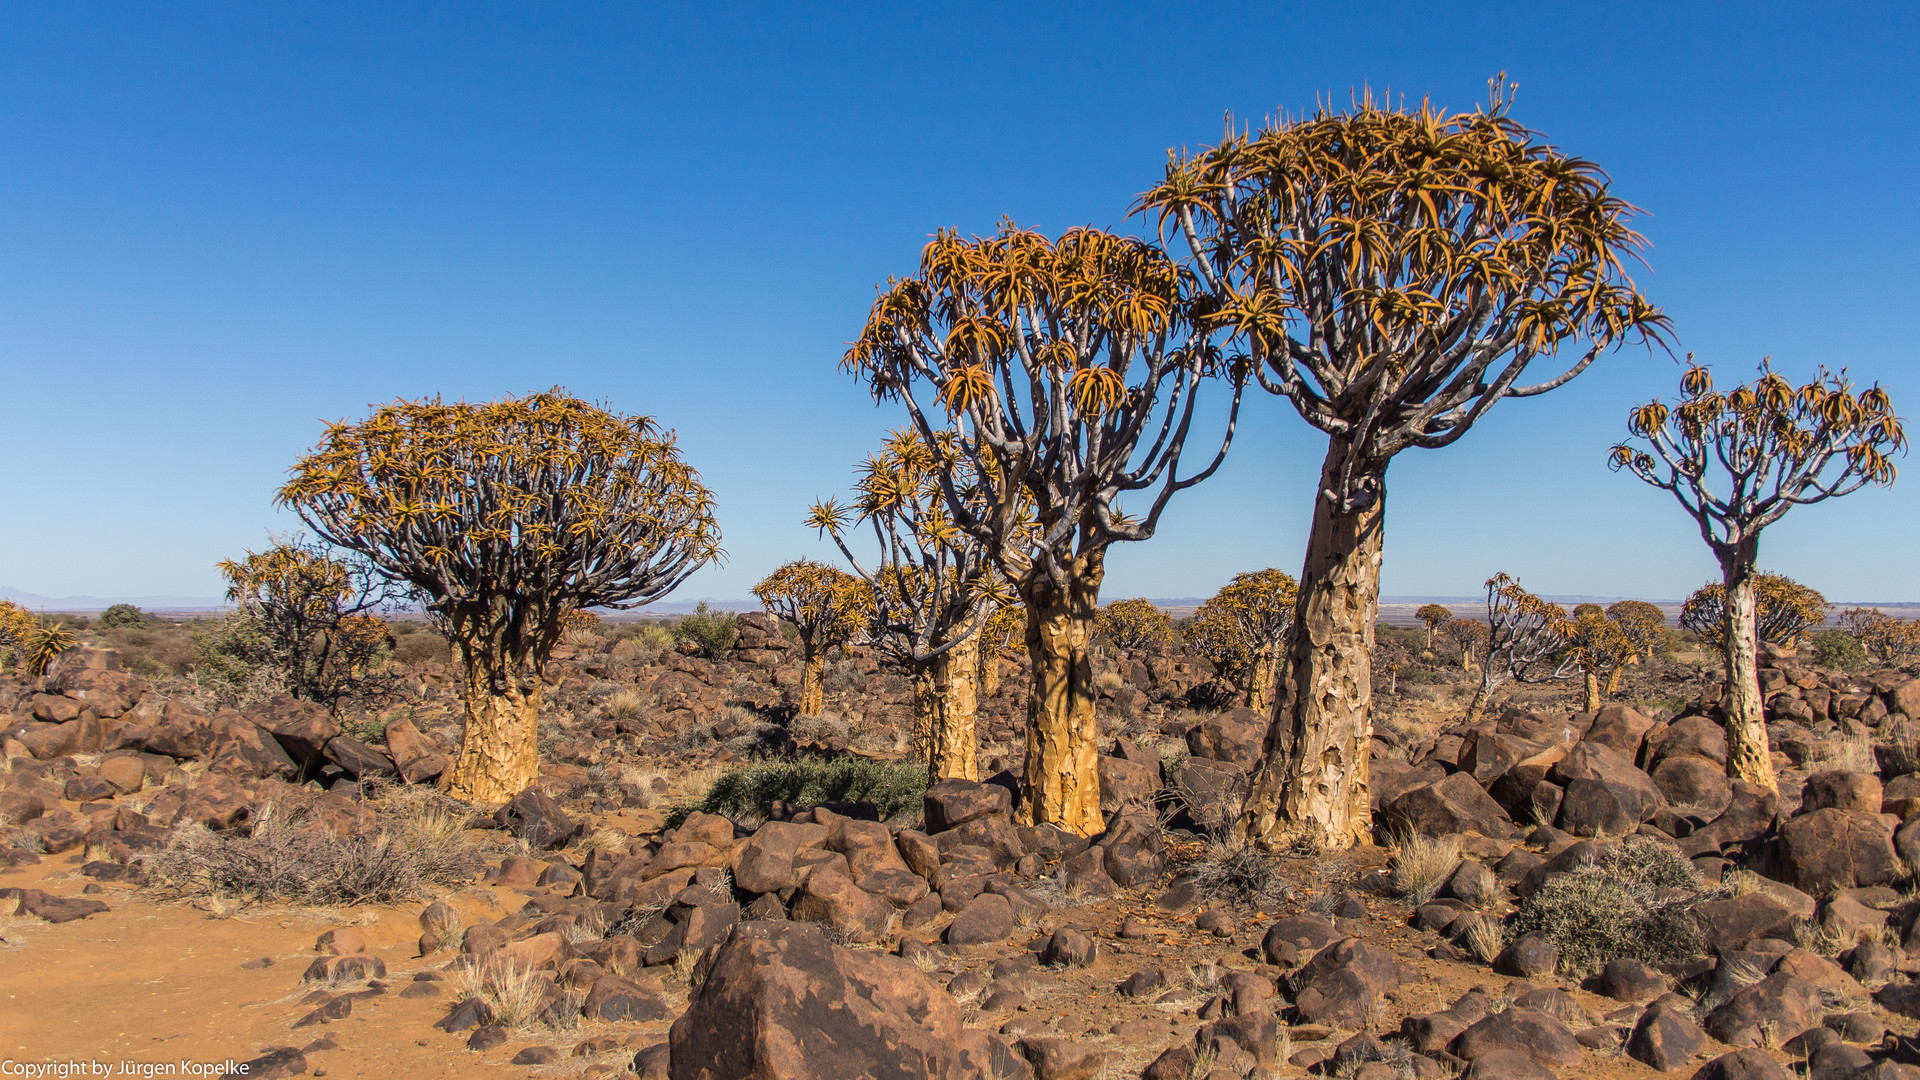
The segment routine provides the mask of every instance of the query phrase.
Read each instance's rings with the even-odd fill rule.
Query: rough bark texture
[[[1251,669],[1247,708],[1269,715],[1274,707],[1278,672],[1278,657],[1265,653],[1255,654]]]
[[[931,718],[927,758],[931,780],[955,779],[978,780],[978,748],[975,719],[977,708],[978,638],[975,634],[936,659],[931,666],[928,691],[931,697]]]
[[[1598,711],[1601,707],[1601,698],[1599,678],[1597,672],[1588,669],[1584,674],[1584,711],[1591,712]]]
[[[1103,830],[1098,773],[1098,748],[1090,642],[1104,568],[1101,552],[1076,557],[1070,582],[1058,588],[1038,569],[1020,585],[1029,612],[1025,639],[1032,663],[1032,681],[1025,761],[1025,795],[1019,815],[1026,824],[1050,824],[1081,835],[1092,835]]]
[[[1278,714],[1271,725],[1239,829],[1248,839],[1269,840],[1296,833],[1327,848],[1345,848],[1371,840],[1369,764],[1370,716],[1370,664],[1378,606],[1385,496],[1382,481],[1379,496],[1363,511],[1343,511],[1324,496],[1317,499]],[[1334,439],[1323,468],[1322,491],[1335,487],[1349,451],[1342,440]]]
[[[466,727],[459,756],[446,774],[446,791],[451,796],[483,807],[504,804],[531,784],[538,774],[537,731],[541,692],[539,667],[526,658],[508,658],[491,663],[469,646],[455,645],[465,676]]]
[[[1724,606],[1724,655],[1727,686],[1724,704],[1728,745],[1727,774],[1767,790],[1777,790],[1758,677],[1756,616],[1757,608],[1752,565],[1735,563],[1722,575],[1726,600]]]
[[[1001,659],[997,652],[984,652],[980,653],[978,695],[979,699],[984,700],[992,697],[998,692],[1001,675]]]
[[[808,717],[819,716],[824,710],[824,699],[823,676],[825,664],[824,651],[817,651],[810,645],[804,645],[798,706],[798,715]]]

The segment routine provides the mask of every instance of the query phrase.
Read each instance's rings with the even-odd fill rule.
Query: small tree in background
[[[1467,710],[1465,722],[1470,724],[1479,721],[1494,689],[1508,681],[1534,683],[1569,678],[1578,667],[1567,654],[1572,620],[1566,610],[1521,588],[1517,580],[1504,573],[1498,573],[1486,583],[1488,620],[1481,680]]]
[[[1416,616],[1427,628],[1425,649],[1431,650],[1435,633],[1438,629],[1454,619],[1453,611],[1435,602],[1421,606],[1416,612]]]
[[[1920,657],[1920,621],[1898,618],[1870,608],[1853,608],[1842,612],[1839,618],[1841,625],[1858,640],[1869,657],[1887,666],[1901,666]]]
[[[9,600],[0,600],[0,668],[10,668],[20,663],[28,640],[39,628],[39,622],[31,612]]]
[[[1094,633],[1120,649],[1148,649],[1173,642],[1177,635],[1171,617],[1144,598],[1134,598],[1112,602],[1102,607],[1094,622]]]
[[[1906,448],[1903,428],[1885,391],[1876,385],[1856,394],[1844,376],[1819,369],[1812,380],[1796,388],[1763,361],[1758,379],[1719,394],[1707,368],[1693,363],[1681,379],[1681,400],[1672,409],[1658,400],[1634,409],[1628,419],[1628,430],[1637,443],[1613,446],[1608,463],[1672,494],[1694,520],[1721,567],[1723,592],[1721,644],[1727,677],[1728,774],[1767,789],[1776,789],[1758,678],[1755,582],[1761,532],[1792,508],[1851,493],[1869,484],[1891,485],[1897,474],[1891,455]]]
[[[1441,629],[1442,635],[1454,642],[1461,652],[1461,671],[1472,671],[1474,664],[1474,657],[1487,641],[1489,636],[1488,625],[1477,620],[1456,618],[1449,621]]]
[[[1623,600],[1609,606],[1605,610],[1606,616],[1635,644],[1635,650],[1626,663],[1613,669],[1606,690],[1609,694],[1618,692],[1623,675],[1627,667],[1651,658],[1671,643],[1671,636],[1666,627],[1666,614],[1653,604],[1637,600]]]
[[[103,610],[95,623],[100,629],[136,629],[149,625],[150,619],[138,606],[122,603],[116,603]]]
[[[864,580],[838,568],[803,558],[781,565],[751,590],[768,611],[795,626],[802,649],[802,672],[797,713],[801,716],[818,716],[824,709],[823,675],[827,651],[842,644],[866,626],[873,609],[873,592]]]
[[[216,565],[227,582],[226,599],[236,606],[231,619],[241,624],[220,637],[219,645],[245,668],[265,668],[282,689],[294,697],[336,710],[344,700],[374,691],[379,660],[391,645],[385,622],[371,613],[390,609],[406,596],[406,590],[379,574],[366,559],[350,554],[342,558],[307,540],[290,537],[260,552],[249,551],[239,560],[224,560]]]
[[[1469,114],[1388,108],[1365,96],[1349,112],[1274,122],[1258,134],[1229,133],[1220,145],[1189,158],[1170,154],[1163,181],[1142,196],[1141,207],[1183,237],[1193,268],[1218,307],[1211,321],[1248,347],[1259,382],[1330,438],[1316,493],[1282,705],[1239,832],[1268,842],[1296,830],[1331,848],[1370,840],[1370,665],[1378,610],[1387,468],[1402,450],[1452,445],[1503,398],[1536,396],[1561,387],[1614,347],[1661,336],[1667,319],[1640,294],[1622,268],[1644,243],[1630,226],[1635,210],[1612,194],[1600,167],[1559,151],[1509,117],[1510,99],[1497,79],[1489,106]],[[1525,381],[1536,361],[1555,363],[1557,370],[1539,383]]]
[[[1564,630],[1567,656],[1583,674],[1584,711],[1598,711],[1602,704],[1602,676],[1611,680],[1640,654],[1644,642],[1629,632],[1629,626],[1609,618],[1599,605],[1581,604]]]
[[[1016,660],[1025,653],[1026,613],[1024,606],[1015,599],[1009,597],[1009,602],[998,608],[981,628],[979,650],[980,658],[979,699],[984,700],[998,693],[1002,660]]]
[[[319,446],[296,464],[280,495],[322,539],[366,557],[379,572],[416,590],[450,639],[464,676],[465,732],[460,753],[445,780],[450,795],[475,803],[498,804],[511,798],[535,780],[542,668],[562,633],[567,615],[585,607],[626,608],[658,599],[721,553],[711,496],[679,456],[672,436],[646,417],[618,415],[557,390],[481,404],[401,401],[379,408],[365,422],[333,424]]]
[[[980,499],[979,487],[953,449],[956,441],[948,432],[929,442],[913,432],[895,432],[864,466],[852,507],[829,500],[814,505],[808,523],[833,539],[854,570],[871,587],[870,637],[912,672],[915,707],[915,752],[927,764],[930,779],[978,779],[977,710],[980,630],[996,607],[1013,599],[984,545],[953,525],[941,487],[943,480],[959,484],[965,498]],[[872,531],[877,555],[870,564],[854,555],[847,535],[864,525]]]
[[[1244,692],[1247,708],[1269,714],[1275,703],[1274,692],[1287,640],[1292,630],[1297,593],[1295,580],[1284,572],[1271,568],[1237,575],[1198,610],[1190,627],[1199,649],[1220,670],[1233,672],[1232,678]]]
[[[1755,603],[1754,626],[1757,641],[1783,648],[1792,648],[1807,630],[1824,622],[1829,605],[1823,594],[1784,575],[1764,573],[1754,575],[1753,584]],[[1726,589],[1722,582],[1708,582],[1683,601],[1679,620],[1682,627],[1695,633],[1702,643],[1718,651],[1726,649]]]
[[[952,444],[980,498],[966,495],[958,478],[942,481],[954,526],[975,539],[1014,584],[1028,612],[1026,638],[1032,673],[1021,818],[1086,835],[1102,830],[1091,645],[1106,551],[1114,543],[1150,539],[1171,496],[1214,473],[1230,445],[1242,384],[1234,378],[1220,448],[1204,468],[1184,477],[1178,474],[1202,382],[1235,371],[1216,356],[1189,292],[1190,280],[1157,246],[1086,227],[1069,231],[1057,240],[1007,225],[993,237],[967,240],[944,230],[926,247],[918,275],[889,283],[844,361],[881,398],[901,401],[922,438],[931,443],[949,422],[958,428]],[[1145,512],[1123,513],[1119,502],[1131,494],[1142,498]]]

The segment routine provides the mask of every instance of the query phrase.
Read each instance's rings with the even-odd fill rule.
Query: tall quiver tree
[[[333,424],[319,446],[298,462],[278,495],[323,539],[368,558],[381,573],[415,588],[447,633],[463,671],[466,724],[461,751],[445,782],[450,795],[479,804],[503,803],[528,786],[538,775],[537,734],[543,666],[572,612],[589,607],[625,608],[655,600],[721,553],[711,496],[678,453],[672,436],[649,418],[616,414],[556,390],[481,404],[401,401],[379,408],[363,422]]]
[[[979,669],[978,696],[983,701],[999,692],[1002,660],[1016,660],[1024,650],[1026,613],[1022,605],[1010,598],[1010,602],[999,608],[988,618],[979,635]]]
[[[870,590],[868,633],[877,646],[908,668],[912,678],[915,706],[914,749],[928,767],[930,779],[978,779],[977,713],[980,629],[995,610],[1013,597],[990,554],[978,540],[954,526],[941,486],[943,479],[957,484],[963,500],[982,497],[966,463],[955,457],[956,436],[945,430],[929,440],[912,431],[893,432],[881,450],[865,462],[851,507],[830,499],[813,506],[807,523],[831,537]],[[849,531],[871,529],[876,551],[870,559],[861,559],[849,545]]]
[[[781,565],[751,590],[769,612],[795,625],[802,650],[802,671],[797,711],[800,716],[818,716],[824,709],[823,671],[827,652],[865,628],[873,609],[872,589],[864,580],[836,567],[804,558]]]
[[[1445,606],[1435,603],[1429,603],[1416,610],[1416,616],[1426,627],[1425,649],[1431,650],[1435,632],[1454,618],[1452,611]]]
[[[1293,831],[1331,847],[1345,847],[1369,837],[1370,657],[1377,614],[1387,467],[1399,451],[1451,445],[1502,398],[1537,396],[1564,384],[1617,344],[1661,334],[1666,321],[1625,276],[1621,262],[1643,244],[1628,224],[1635,210],[1613,196],[1599,167],[1557,151],[1508,117],[1509,100],[1496,79],[1491,106],[1463,115],[1389,109],[1365,97],[1347,113],[1276,122],[1256,135],[1231,133],[1218,147],[1188,158],[1170,154],[1165,180],[1142,197],[1141,207],[1184,238],[1191,264],[1217,299],[1218,323],[1249,349],[1260,384],[1329,436],[1312,521],[1283,696],[1240,830],[1263,841]],[[1545,381],[1525,381],[1540,360],[1556,363]]]
[[[1897,476],[1891,455],[1905,448],[1904,430],[1887,394],[1876,384],[1856,394],[1844,376],[1819,369],[1812,380],[1797,388],[1763,361],[1758,378],[1724,393],[1715,392],[1708,368],[1692,363],[1681,379],[1681,400],[1671,408],[1657,399],[1630,412],[1627,427],[1636,441],[1611,448],[1610,467],[1627,470],[1650,485],[1670,492],[1693,519],[1720,566],[1725,594],[1723,652],[1727,681],[1725,701],[1729,775],[1770,790],[1777,789],[1764,720],[1757,662],[1755,578],[1761,532],[1793,507],[1851,493],[1870,483],[1889,486]]]
[[[1027,608],[1026,645],[1033,665],[1021,819],[1087,835],[1101,830],[1091,641],[1107,549],[1115,542],[1148,540],[1172,494],[1206,479],[1224,458],[1237,416],[1241,382],[1235,377],[1218,451],[1206,466],[1183,477],[1178,473],[1202,383],[1234,368],[1221,362],[1199,323],[1189,279],[1159,247],[1086,227],[1069,231],[1057,240],[1006,225],[995,237],[966,239],[944,230],[926,247],[918,275],[889,283],[844,362],[880,397],[901,401],[926,439],[950,420],[960,428],[956,449],[979,479],[985,496],[975,505],[951,481],[944,485],[956,524],[992,552]],[[1138,494],[1145,510],[1123,513],[1120,502]]]

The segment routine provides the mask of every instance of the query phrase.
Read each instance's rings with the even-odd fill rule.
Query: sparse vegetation
[[[754,765],[722,773],[700,800],[687,808],[747,820],[765,820],[775,800],[797,807],[808,807],[827,802],[871,802],[883,820],[901,818],[918,811],[920,798],[927,785],[926,771],[909,763],[883,762],[860,758],[839,758],[828,761],[807,758]]]
[[[738,636],[737,616],[733,612],[712,611],[706,601],[700,601],[693,612],[674,622],[669,629],[675,640],[691,642],[698,650],[700,655],[711,660],[723,659],[731,653]]]
[[[1702,940],[1691,908],[1704,898],[1724,894],[1706,887],[1691,864],[1671,846],[1647,838],[1629,837],[1600,861],[1572,872],[1550,875],[1541,888],[1522,901],[1506,927],[1510,937],[1533,931],[1543,935],[1559,949],[1562,970],[1573,977],[1588,974],[1610,959],[1621,957],[1657,964],[1689,959],[1703,954]]]
[[[1459,838],[1455,836],[1431,837],[1418,833],[1410,833],[1398,842],[1390,863],[1390,874],[1393,887],[1410,905],[1419,906],[1432,900],[1460,864]]]

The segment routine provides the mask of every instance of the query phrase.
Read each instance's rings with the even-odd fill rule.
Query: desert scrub
[[[482,865],[477,848],[463,836],[468,811],[431,791],[400,789],[374,800],[374,827],[342,837],[322,826],[308,800],[267,803],[247,826],[217,833],[197,824],[176,828],[167,847],[142,857],[150,889],[168,898],[217,897],[252,902],[345,905],[409,901],[470,880]]]
[[[1522,901],[1507,928],[1510,939],[1532,931],[1546,937],[1559,949],[1561,970],[1571,977],[1585,976],[1613,958],[1631,958],[1655,965],[1700,957],[1705,951],[1692,908],[1701,901],[1725,895],[1721,889],[1708,889],[1691,864],[1672,847],[1651,839],[1632,837],[1593,864],[1568,873],[1550,875],[1540,889]]]
[[[692,642],[709,661],[723,659],[731,653],[738,635],[737,618],[732,612],[710,612],[706,601],[698,603],[694,612],[681,618],[672,626],[671,631],[676,639]]]
[[[1200,858],[1180,870],[1180,875],[1191,879],[1204,896],[1209,899],[1269,912],[1278,910],[1290,894],[1281,875],[1279,858],[1262,852],[1252,845],[1216,841],[1208,844]]]
[[[765,820],[775,800],[798,806],[811,806],[826,802],[872,802],[883,820],[906,816],[918,808],[927,783],[926,767],[910,763],[883,762],[860,758],[841,758],[828,761],[801,759],[758,764],[722,773],[699,801],[677,813],[678,818],[694,810],[741,819]]]
[[[1453,835],[1437,838],[1411,832],[1400,841],[1390,863],[1390,874],[1393,889],[1411,905],[1417,907],[1431,902],[1461,862],[1458,837]]]

